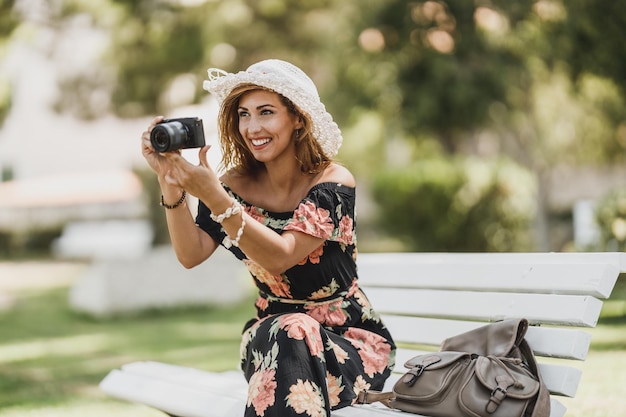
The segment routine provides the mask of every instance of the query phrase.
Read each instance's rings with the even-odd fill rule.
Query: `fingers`
[[[148,137],[148,139],[151,132],[157,124],[158,124],[164,120],[164,117],[160,115],[153,118],[148,127],[146,131],[144,131],[144,135],[145,134],[147,133]]]
[[[185,158],[182,155],[181,150],[166,152],[165,152],[161,154],[161,155],[173,163],[176,164],[184,162],[187,162]]]
[[[207,154],[208,150],[212,147],[209,145],[207,145],[202,147],[199,151],[199,159],[200,165],[204,167],[209,168],[209,165],[207,159]]]
[[[158,154],[164,162],[163,166],[167,167],[164,176],[165,181],[168,185],[183,188],[191,193],[195,183],[201,183],[203,177],[209,178],[213,178],[214,174],[211,167],[208,162],[207,153],[212,146],[208,145],[200,148],[198,156],[199,160],[198,166],[187,160],[180,152],[166,152]]]
[[[156,125],[164,120],[164,116],[160,115],[153,118],[150,123],[146,130],[143,132],[141,137],[142,139],[142,147],[149,149],[153,148],[152,147],[150,140],[150,136],[151,132]]]
[[[155,117],[154,117],[152,121],[151,120],[151,125],[152,127],[157,124],[164,120],[164,116],[160,115]]]

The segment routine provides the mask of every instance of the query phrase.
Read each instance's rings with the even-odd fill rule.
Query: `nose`
[[[247,127],[248,131],[251,132],[257,132],[261,130],[261,124],[259,119],[255,116],[251,116],[248,120]]]

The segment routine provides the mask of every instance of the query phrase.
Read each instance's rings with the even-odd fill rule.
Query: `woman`
[[[355,179],[346,168],[332,161],[342,141],[341,132],[320,100],[315,85],[299,68],[281,60],[265,60],[235,75],[211,68],[204,88],[216,97],[220,105],[219,132],[226,174],[219,179],[207,162],[207,146],[199,150],[200,165],[190,164],[176,152],[158,154],[150,145],[150,131],[162,118],[156,118],[142,137],[143,155],[158,176],[172,243],[180,263],[189,268],[204,262],[222,244],[247,266],[259,291],[256,303],[257,316],[245,325],[241,347],[242,368],[249,383],[246,416],[330,416],[330,410],[352,405],[360,389],[381,389],[393,366],[395,347],[391,337],[357,284],[355,233]],[[198,196],[200,203],[195,221],[186,205],[186,193]]]

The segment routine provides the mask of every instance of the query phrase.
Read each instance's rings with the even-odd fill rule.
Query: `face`
[[[265,163],[270,162],[290,152],[295,155],[295,147],[293,139],[295,130],[301,128],[302,124],[298,115],[291,113],[276,93],[264,90],[254,90],[244,94],[240,100],[238,110],[239,131],[256,159]]]

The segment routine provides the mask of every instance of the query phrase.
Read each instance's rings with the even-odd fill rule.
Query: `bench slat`
[[[359,253],[358,264],[364,269],[370,270],[377,267],[384,266],[383,271],[396,270],[396,266],[403,267],[407,265],[414,266],[418,269],[425,265],[456,265],[460,266],[475,265],[514,265],[525,264],[532,266],[549,264],[566,266],[571,265],[598,264],[610,265],[622,272],[626,272],[626,253],[618,252],[589,252],[585,253],[575,252],[515,253],[419,253],[399,252],[397,253]],[[460,267],[454,271],[463,271]]]
[[[392,410],[381,404],[372,404],[368,405],[356,405],[331,412],[331,417],[383,417],[387,416],[400,417],[428,417],[419,414],[409,413],[402,413],[396,410]]]
[[[242,417],[245,406],[246,396],[238,398],[228,395],[228,391],[214,392],[192,388],[189,384],[183,385],[168,380],[166,374],[156,378],[153,373],[147,376],[120,370],[115,370],[110,372],[100,384],[100,389],[110,395],[122,399],[147,405],[172,415],[190,417]],[[219,375],[209,375],[215,380],[220,381]]]
[[[426,345],[438,347],[444,339],[477,328],[487,323],[481,322],[426,318],[405,316],[389,315],[383,314],[382,318],[385,324],[389,329],[396,342],[414,344]],[[591,333],[575,328],[563,328],[530,326],[526,338],[529,344],[537,356],[551,357],[567,359],[582,360],[586,359],[591,339]]]
[[[247,395],[247,384],[241,371],[236,370],[221,372],[210,372],[188,367],[174,365],[152,361],[140,361],[126,364],[121,368],[126,372],[147,377],[151,376],[155,378],[163,378],[163,375],[167,375],[167,380],[181,385],[206,391],[216,391],[220,392],[225,391],[235,398]]]
[[[107,394],[117,398],[143,404],[173,415],[189,417],[242,417],[245,406],[245,397],[236,398],[232,396],[233,392],[247,391],[247,386],[242,374],[231,371],[221,373],[207,372],[195,369],[156,362],[136,362],[125,365],[121,370],[113,370],[100,382],[100,389]],[[372,417],[399,416],[398,412],[388,409],[379,403],[365,406],[355,406],[333,411],[330,417]],[[559,401],[551,398],[551,417],[563,417],[566,409]],[[205,389],[210,386],[217,388]]]
[[[405,416],[429,417],[416,414],[410,413],[405,413],[399,414],[398,411],[390,410],[381,405],[381,406],[375,404],[362,406],[357,405],[339,410],[333,411],[331,417],[376,417],[393,416],[397,417],[401,416]],[[551,398],[551,408],[550,417],[564,417],[567,408],[559,401]]]
[[[546,385],[552,394],[565,396],[568,397],[574,397],[576,393],[582,376],[582,372],[580,369],[565,365],[561,365],[542,363],[538,363],[539,369]]]
[[[487,265],[471,263],[461,264],[433,264],[419,265],[408,263],[394,266],[393,274],[389,274],[389,267],[382,265],[371,265],[360,269],[360,279],[363,286],[377,286],[407,288],[458,289],[503,292],[552,293],[566,294],[589,295],[604,299],[608,298],[620,271],[612,265],[598,264],[512,264],[491,264]]]
[[[586,327],[595,327],[602,305],[600,300],[589,296],[537,294],[493,293],[486,292],[427,290],[380,288],[371,287],[366,290],[367,296],[380,313],[397,314],[456,319],[495,321],[511,318],[526,317],[531,324],[540,323]]]

